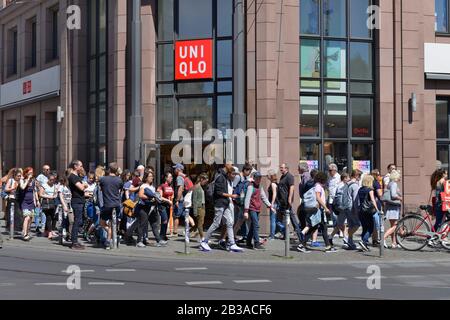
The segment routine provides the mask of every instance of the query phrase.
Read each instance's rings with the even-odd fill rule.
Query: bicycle
[[[404,249],[408,251],[417,251],[434,242],[439,242],[442,246],[448,250],[450,250],[450,240],[449,236],[450,232],[450,213],[447,211],[445,219],[438,230],[435,229],[432,223],[432,207],[429,205],[420,205],[420,210],[425,212],[425,214],[420,213],[409,215],[399,220],[394,234],[399,245]]]

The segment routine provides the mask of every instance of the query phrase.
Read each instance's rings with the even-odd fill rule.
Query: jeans
[[[366,244],[368,243],[370,237],[371,237],[374,230],[374,219],[372,214],[360,212],[360,216],[359,214],[361,224],[362,226],[362,232],[361,237],[362,241]]]
[[[205,239],[204,241],[207,242],[211,236],[213,232],[219,228],[222,221],[224,221],[226,225],[228,237],[230,245],[231,245],[235,244],[233,227],[234,221],[234,215],[232,211],[231,212],[230,207],[222,208],[214,207],[215,212],[215,216],[212,224],[209,228],[206,234]]]
[[[282,233],[283,235],[285,232],[285,227],[283,221],[282,222],[283,217],[280,215],[271,211],[270,212],[270,236],[268,237],[274,238],[275,234],[277,231]]]
[[[435,210],[436,218],[434,227],[435,231],[438,231],[442,223],[444,217],[444,213],[443,213],[441,205],[439,205],[435,207]]]
[[[247,245],[251,245],[252,237],[255,245],[259,244],[259,212],[251,211],[249,213],[249,232],[247,238]]]
[[[160,211],[161,220],[160,237],[165,240],[166,238],[169,217],[168,210],[170,210],[170,208],[165,206],[161,206]]]
[[[35,212],[36,212],[34,220],[34,222],[36,229],[39,228],[43,228],[46,224],[46,217],[41,208],[36,208]]]
[[[380,222],[380,212],[377,211],[373,216],[374,224],[374,231],[375,229],[378,233],[381,229]]]
[[[148,220],[146,208],[142,206],[138,205],[135,208],[135,219],[131,226],[128,228],[127,232],[127,236],[129,239],[132,237],[133,233],[137,228],[138,235],[137,242],[142,242],[143,240],[144,234],[144,230],[147,226],[148,224]]]
[[[148,216],[148,220],[150,223],[152,231],[154,235],[156,241],[159,242],[161,241],[160,233],[159,218],[160,218],[159,215],[158,211],[155,207],[150,213]]]
[[[72,203],[72,207],[74,216],[74,221],[73,226],[71,232],[71,238],[72,244],[78,243],[77,242],[78,234],[80,226],[81,226],[83,217],[84,205],[83,203]]]
[[[43,210],[44,213],[46,217],[45,231],[50,232],[56,230],[57,217],[56,214],[56,209],[51,209],[47,210]]]

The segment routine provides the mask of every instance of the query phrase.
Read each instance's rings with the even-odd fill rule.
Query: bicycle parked
[[[410,251],[419,251],[427,245],[435,246],[440,244],[440,245],[450,251],[450,241],[449,237],[450,231],[450,213],[446,212],[445,220],[437,230],[436,230],[432,221],[432,206],[428,205],[421,205],[419,213],[412,214],[405,217],[398,221],[398,225],[395,231],[395,236],[398,244],[404,249]]]

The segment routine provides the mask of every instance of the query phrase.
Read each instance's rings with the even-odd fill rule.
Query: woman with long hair
[[[444,214],[442,210],[442,203],[441,192],[444,192],[444,188],[448,175],[446,170],[442,169],[438,169],[433,172],[430,180],[431,190],[432,194],[434,190],[435,201],[433,203],[433,210],[435,214],[436,218],[434,228],[438,230],[442,223],[443,218]]]
[[[6,178],[5,190],[6,196],[6,210],[5,215],[6,225],[6,229],[9,230],[10,226],[10,218],[11,208],[14,204],[14,231],[19,231],[19,227],[22,223],[20,213],[20,209],[17,202],[17,198],[19,185],[22,178],[22,170],[18,168],[15,168],[10,170]]]
[[[174,191],[172,186],[173,178],[172,174],[170,172],[166,172],[164,179],[164,183],[158,187],[158,192],[161,194],[162,198],[168,200],[162,202],[160,207],[161,225],[160,232],[160,236],[163,240],[168,241],[167,234],[168,224],[170,216],[170,211],[172,206],[172,202],[174,195]]]
[[[398,221],[400,217],[401,204],[403,200],[401,193],[398,187],[398,184],[401,179],[401,175],[399,171],[395,170],[392,170],[389,176],[389,183],[387,187],[391,195],[391,200],[398,202],[397,204],[391,203],[386,203],[385,207],[386,213],[386,219],[389,220],[391,226],[386,232],[384,236],[384,245],[387,249],[386,239],[390,236],[392,240],[392,244],[391,248],[395,249],[398,247],[394,233],[397,226]]]
[[[56,200],[58,197],[58,190],[56,184],[56,175],[50,174],[47,182],[40,186],[39,191],[39,195],[42,201],[41,206],[42,210],[46,217],[45,231],[44,236],[50,240],[57,237],[57,234],[55,233],[57,220],[56,211]]]
[[[34,217],[35,208],[39,206],[39,202],[37,188],[34,176],[34,172],[33,168],[29,167],[24,170],[23,178],[20,183],[19,197],[19,201],[20,209],[24,218],[22,232],[23,240],[29,241],[31,238],[29,234],[31,223]]]
[[[374,214],[380,211],[379,206],[376,200],[375,192],[373,187],[374,179],[372,175],[365,175],[362,180],[362,186],[358,192],[358,196],[360,205],[359,210],[359,216],[362,227],[361,241],[359,243],[363,251],[370,251],[369,246],[369,239],[372,235],[374,230]]]

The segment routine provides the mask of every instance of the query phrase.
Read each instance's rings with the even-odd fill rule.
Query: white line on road
[[[95,270],[80,270],[80,273],[91,273],[95,272]],[[67,270],[62,270],[64,271],[60,271],[63,273],[68,273]],[[73,274],[73,272],[72,272],[69,274]]]
[[[195,281],[193,282],[186,282],[187,285],[205,285],[220,284],[224,284],[220,281]]]
[[[347,280],[347,278],[341,277],[330,277],[326,278],[318,278],[319,280],[326,281],[338,281]]]
[[[194,267],[190,268],[175,268],[176,271],[183,271],[198,270],[206,270],[209,268],[203,267]]]
[[[362,276],[360,277],[354,277],[354,279],[365,280],[366,280],[370,277],[368,276]],[[388,277],[384,276],[379,276],[380,279],[385,279]],[[374,276],[369,276],[372,277]]]
[[[126,283],[120,282],[90,282],[87,284],[92,285],[123,285]]]
[[[136,269],[106,269],[106,272],[136,272]]]
[[[254,279],[256,280],[234,280],[232,281],[239,284],[254,283],[269,283],[273,282],[271,280],[263,279],[258,280]]]
[[[67,283],[65,282],[63,283],[35,283],[36,286],[67,286]]]
[[[15,284],[13,283],[0,283],[0,287],[5,286],[15,286]]]

